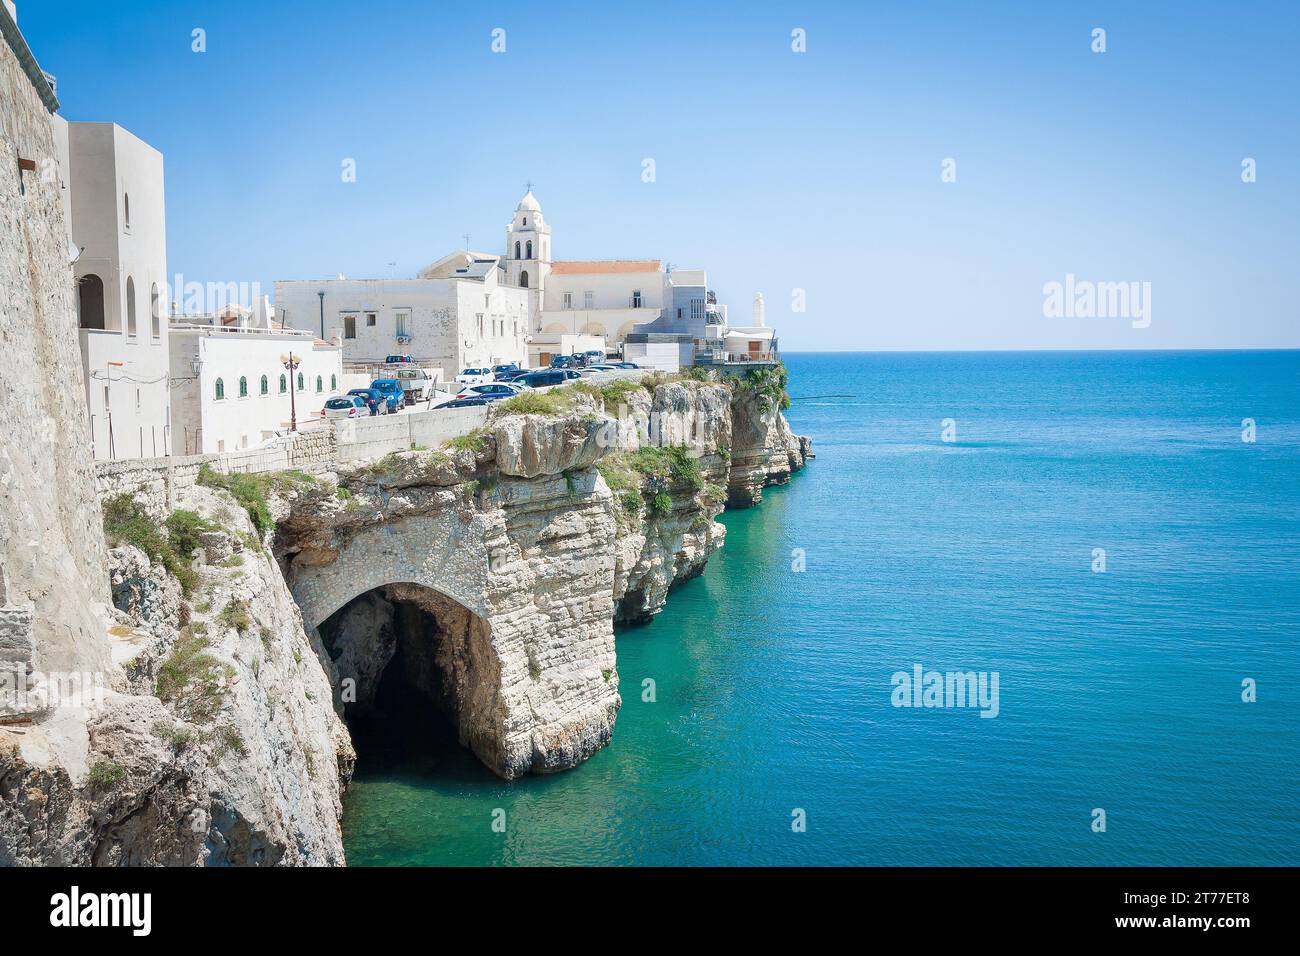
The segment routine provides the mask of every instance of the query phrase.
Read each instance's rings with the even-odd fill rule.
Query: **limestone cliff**
[[[171,565],[184,573],[187,597],[171,570],[133,544],[121,543],[109,552],[111,587],[118,608],[111,631],[116,666],[100,701],[88,700],[84,709],[59,708],[57,717],[0,735],[0,863],[84,865],[342,865],[341,801],[353,760],[348,732],[332,708],[331,688],[319,664],[319,646],[305,633],[296,605],[243,508],[225,493],[199,487],[183,503],[195,546],[192,565]]]
[[[727,505],[732,508],[750,507],[761,501],[762,489],[769,485],[785,483],[793,473],[803,468],[807,459],[813,457],[810,438],[794,435],[780,409],[789,402],[785,390],[787,376],[783,365],[774,370],[755,371],[739,381],[732,392],[732,443]]]
[[[602,452],[597,436],[606,423],[595,417],[510,416],[452,449],[398,453],[375,463],[339,469],[335,484],[292,490],[280,499],[276,546],[287,579],[310,624],[324,625],[332,657],[326,661],[343,709],[367,707],[384,661],[401,651],[407,679],[451,717],[461,739],[486,765],[505,778],[572,767],[608,742],[620,704],[613,638],[613,518],[609,494],[592,465]],[[424,640],[404,649],[372,628],[392,620],[394,601],[422,611]]]

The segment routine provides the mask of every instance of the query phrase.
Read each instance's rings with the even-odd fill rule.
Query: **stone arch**
[[[569,331],[569,327],[562,323],[554,322],[547,325],[542,331],[546,333],[565,333]]]
[[[633,331],[638,322],[636,320],[625,322],[619,329],[616,337],[620,340],[625,339],[627,335]]]
[[[332,545],[321,547],[314,536],[299,538],[293,517],[277,530],[277,544],[300,549],[285,555],[286,576],[307,628],[320,634],[325,666],[347,719],[365,722],[372,711],[386,712],[385,695],[415,696],[449,719],[460,745],[469,748],[486,766],[502,776],[515,776],[518,759],[507,753],[509,738],[502,701],[503,670],[485,597],[489,568],[482,517],[466,519],[447,514],[396,519],[333,538]]]
[[[315,628],[357,596],[394,584],[420,585],[458,602],[479,616],[488,616],[484,600],[488,575],[488,559],[483,529],[475,526],[476,522],[463,522],[444,517],[417,516],[357,531],[335,546],[324,549],[307,547],[294,553],[288,562],[287,572],[291,590],[308,628]]]
[[[606,328],[601,322],[588,322],[583,328],[583,334],[598,336],[602,336],[606,335]]]

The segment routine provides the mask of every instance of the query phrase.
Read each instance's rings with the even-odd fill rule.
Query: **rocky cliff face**
[[[223,493],[197,487],[183,505],[195,518],[198,540],[186,597],[174,575],[131,543],[109,551],[111,589],[117,606],[111,631],[116,662],[100,700],[87,700],[84,709],[59,708],[50,720],[0,733],[0,864],[111,865],[340,865],[344,861],[339,821],[353,758],[348,732],[334,711],[318,644],[304,632],[300,615],[271,556],[262,545],[244,509]]]
[[[792,474],[804,467],[806,460],[813,457],[810,438],[794,435],[780,408],[785,383],[783,373],[778,382],[767,389],[735,389],[731,403],[733,432],[727,506],[733,508],[751,507],[761,501],[763,487],[787,482]]]
[[[597,434],[608,423],[594,416],[507,416],[457,449],[400,453],[376,463],[345,468],[317,488],[297,489],[282,498],[275,546],[291,588],[328,636],[330,674],[344,709],[365,710],[389,660],[400,659],[404,679],[450,715],[460,738],[486,765],[505,778],[572,767],[608,742],[620,703],[613,639],[613,519],[608,494],[592,465],[603,452]],[[403,627],[392,639],[372,629],[393,620],[395,604],[414,609],[420,640],[402,646]]]

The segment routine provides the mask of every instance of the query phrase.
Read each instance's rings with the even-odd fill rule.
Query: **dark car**
[[[491,367],[496,381],[506,381],[502,376],[520,371],[519,366],[515,363],[499,364]]]
[[[510,370],[496,373],[495,377],[497,382],[511,382],[521,377],[530,373],[530,370],[517,368]]]
[[[475,397],[457,398],[440,404],[434,407],[437,409],[450,408],[457,408],[479,406],[490,404],[493,400],[484,397],[476,396]]]
[[[526,386],[530,388],[536,388],[563,384],[568,381],[581,378],[580,373],[571,369],[553,369],[528,373],[514,380],[514,384]]]
[[[578,356],[570,355],[556,355],[551,358],[550,365],[551,369],[569,368],[578,365]]]
[[[620,361],[608,363],[616,368],[625,369],[638,369],[641,367],[634,362]]]
[[[377,379],[372,381],[370,388],[377,391],[383,396],[389,411],[397,411],[405,402],[405,394],[402,383],[396,379]]]
[[[383,394],[376,389],[370,388],[357,388],[349,390],[348,395],[361,397],[366,404],[371,415],[385,414],[388,410],[388,403]]]

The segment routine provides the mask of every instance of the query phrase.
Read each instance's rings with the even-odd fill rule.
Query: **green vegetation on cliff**
[[[119,494],[104,501],[102,506],[105,537],[110,546],[131,545],[141,550],[152,563],[160,563],[180,584],[184,593],[188,595],[198,582],[191,564],[199,533],[213,529],[212,525],[194,512],[179,509],[171,513],[162,528],[143,510],[130,494]]]
[[[264,474],[221,474],[206,464],[200,467],[197,483],[202,486],[225,491],[231,494],[246,511],[259,535],[264,536],[275,528],[271,514],[267,498],[273,489],[287,490],[294,487],[316,485],[316,477],[301,471],[293,470]]]

